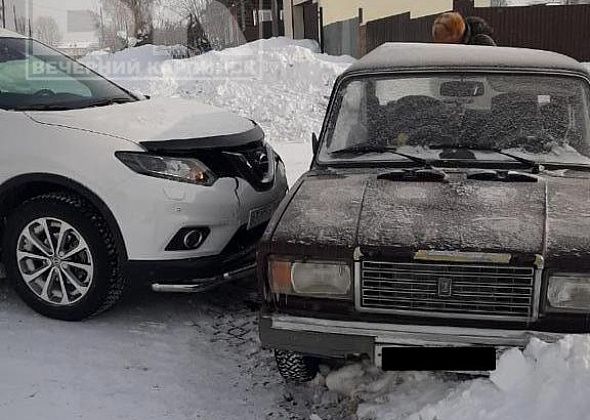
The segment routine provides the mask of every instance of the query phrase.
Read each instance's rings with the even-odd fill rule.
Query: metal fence
[[[590,5],[563,5],[512,7],[497,7],[475,8],[470,0],[455,0],[454,9],[466,16],[478,16],[488,21],[495,31],[495,36],[501,46],[526,47],[554,51],[568,55],[580,61],[590,62]],[[431,42],[431,28],[436,15],[413,19],[407,13],[369,22],[366,26],[366,39],[359,42],[367,48],[363,52],[367,52],[386,42]]]

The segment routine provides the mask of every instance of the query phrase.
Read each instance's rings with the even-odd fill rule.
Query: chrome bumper
[[[153,292],[180,293],[198,293],[210,290],[222,284],[254,276],[256,271],[256,262],[232,271],[221,274],[217,276],[205,278],[198,278],[189,283],[184,284],[165,284],[155,283],[151,285]]]
[[[288,332],[292,337],[293,342],[297,340],[297,333],[306,334],[312,333],[321,334],[324,340],[340,340],[343,336],[349,340],[355,338],[366,344],[367,338],[372,344],[372,354],[369,354],[377,366],[381,366],[381,348],[386,347],[406,346],[433,347],[479,346],[506,347],[525,347],[533,337],[550,342],[559,341],[565,334],[520,330],[513,330],[412,325],[338,321],[282,315],[262,316],[270,328],[267,334]],[[309,354],[317,354],[317,350],[310,347]],[[366,345],[358,347],[366,348]]]

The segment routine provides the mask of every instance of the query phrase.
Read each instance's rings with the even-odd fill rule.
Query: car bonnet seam
[[[35,123],[47,126],[57,127],[72,130],[85,132],[100,135],[118,139],[125,141],[134,145],[139,145],[131,140],[127,138],[120,136],[112,134],[108,134],[88,129],[71,127],[65,125],[40,121],[36,119],[31,115],[27,112],[22,112],[25,116]]]

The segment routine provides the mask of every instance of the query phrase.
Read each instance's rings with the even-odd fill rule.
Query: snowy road
[[[158,295],[141,291],[107,314],[83,323],[68,323],[50,320],[37,315],[25,307],[2,280],[0,290],[0,419],[57,420],[82,418],[86,420],[149,419],[264,419],[271,413],[278,418],[284,388],[268,359],[270,355],[257,349],[255,315],[244,303],[245,286],[232,286],[222,292],[193,296]]]

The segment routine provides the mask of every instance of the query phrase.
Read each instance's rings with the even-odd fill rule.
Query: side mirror
[[[312,147],[314,157],[316,155],[319,148],[319,140],[317,135],[314,131],[314,133],[312,133]]]

